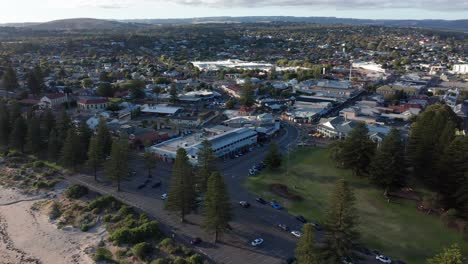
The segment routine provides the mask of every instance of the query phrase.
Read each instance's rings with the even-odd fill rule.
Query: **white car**
[[[262,238],[258,238],[254,240],[251,242],[251,245],[255,247],[256,246],[257,246],[261,245],[264,241]]]
[[[160,198],[163,200],[166,200],[168,198],[168,194],[167,193],[163,193],[165,194],[162,194]]]
[[[376,260],[378,260],[383,263],[388,263],[388,264],[392,263],[392,260],[387,257],[383,255],[377,255],[376,258]]]
[[[296,230],[292,230],[294,231],[291,231],[291,234],[299,238],[303,235],[302,232]]]

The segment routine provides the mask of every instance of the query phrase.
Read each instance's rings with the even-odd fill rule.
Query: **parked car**
[[[391,259],[390,259],[387,257],[383,255],[377,255],[376,258],[376,260],[378,260],[383,263],[388,263],[388,264],[392,263]]]
[[[164,200],[166,200],[168,198],[168,194],[166,193],[165,193],[161,195],[161,199]]]
[[[318,223],[312,222],[311,223],[311,224],[314,228],[315,230],[320,231],[322,230],[322,228]]]
[[[267,203],[263,198],[259,197],[257,197],[256,200],[258,203],[265,204]]]
[[[258,238],[254,239],[251,243],[251,245],[255,247],[256,246],[262,245],[261,244],[265,241],[261,238]]]
[[[403,261],[399,260],[393,263],[397,264],[407,264]]]
[[[344,257],[340,260],[342,260],[341,262],[344,264],[354,264],[354,261],[349,257]]]
[[[301,215],[297,215],[296,218],[297,220],[303,223],[307,223],[307,221],[304,216]]]
[[[296,230],[292,230],[294,231],[291,231],[291,234],[299,238],[303,235],[302,232]]]
[[[246,201],[240,201],[239,203],[243,208],[247,208],[250,207],[250,203],[249,203]]]
[[[284,224],[279,224],[276,226],[285,231],[288,231],[289,230],[288,226],[287,226]]]
[[[157,188],[161,186],[162,184],[162,182],[160,181],[157,182],[152,185],[152,188]]]
[[[201,238],[197,237],[193,238],[190,242],[190,244],[195,245],[196,245],[202,242]]]
[[[282,208],[279,204],[273,201],[271,202],[270,203],[270,204],[274,209],[281,210]]]

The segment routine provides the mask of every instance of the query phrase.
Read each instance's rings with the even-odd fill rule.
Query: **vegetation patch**
[[[275,194],[284,198],[294,201],[301,201],[302,199],[302,197],[301,196],[290,192],[287,186],[283,184],[279,183],[272,183],[270,186],[270,190]]]

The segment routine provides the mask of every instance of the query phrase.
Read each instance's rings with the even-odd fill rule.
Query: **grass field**
[[[308,218],[319,222],[323,222],[329,196],[337,179],[344,177],[352,186],[356,199],[356,208],[360,217],[359,230],[361,234],[361,241],[369,248],[378,250],[395,260],[400,259],[407,263],[422,264],[429,257],[439,252],[445,247],[457,242],[462,248],[464,255],[468,255],[468,243],[464,242],[461,235],[456,232],[445,227],[438,217],[426,215],[416,210],[415,202],[399,200],[388,203],[383,196],[383,191],[368,183],[367,179],[361,179],[352,175],[350,171],[336,168],[329,158],[326,150],[313,148],[296,150],[290,157],[288,177],[286,176],[285,163],[282,169],[272,172],[265,172],[256,177],[250,177],[246,183],[249,190],[265,198],[278,200],[282,204],[293,214],[301,214]],[[275,182],[286,184],[293,192],[302,196],[305,200],[298,202],[292,202],[276,196],[269,191],[269,184]]]

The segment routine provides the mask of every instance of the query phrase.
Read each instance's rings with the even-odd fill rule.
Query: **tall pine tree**
[[[368,129],[365,123],[360,122],[356,126],[349,134],[347,138],[342,142],[338,144],[334,144],[334,147],[339,149],[334,151],[335,155],[335,159],[342,165],[346,168],[351,169],[355,175],[363,176],[367,174],[369,165],[374,154],[375,150],[375,144],[369,139],[368,134]]]
[[[322,263],[320,256],[320,252],[316,244],[315,235],[313,226],[309,222],[303,226],[303,235],[298,242],[295,250],[296,264],[318,264]]]
[[[153,153],[149,151],[145,151],[143,156],[145,168],[147,169],[147,176],[148,178],[152,177],[151,172],[151,170],[155,168],[156,166],[157,159],[155,157],[154,153]]]
[[[8,107],[7,107],[3,101],[0,101],[0,142],[1,146],[5,147],[9,146],[8,145],[10,134],[10,127],[11,129],[10,120],[10,115]]]
[[[170,188],[166,205],[166,209],[173,211],[178,212],[180,216],[181,222],[185,222],[185,216],[189,213],[194,209],[195,202],[195,191],[193,187],[193,182],[192,167],[188,159],[186,150],[180,147],[177,151],[176,158],[173,167]]]
[[[355,199],[353,194],[346,181],[343,179],[337,182],[331,197],[330,207],[328,210],[325,224],[328,232],[325,235],[323,252],[327,263],[339,263],[342,257],[348,257],[353,255],[353,243],[358,239],[359,235],[357,231],[356,232],[357,219],[356,211],[354,207],[354,203]]]
[[[97,181],[97,171],[102,164],[103,160],[100,153],[100,146],[98,145],[98,141],[96,136],[93,136],[90,141],[89,147],[87,155],[88,156],[87,165],[89,167],[93,170],[94,180]]]
[[[377,149],[376,154],[373,158],[370,167],[370,178],[376,183],[381,186],[386,190],[393,187],[401,187],[405,182],[405,178],[407,175],[407,168],[404,150],[404,145],[401,138],[400,132],[396,129],[392,129],[388,135],[383,140],[381,146]]]
[[[33,154],[38,155],[40,152],[42,148],[42,141],[41,134],[40,121],[37,117],[33,116],[28,122],[27,136],[26,137],[27,150]]]
[[[60,161],[62,165],[68,168],[76,169],[76,167],[80,162],[80,156],[81,148],[79,136],[77,134],[75,129],[74,128],[70,128],[67,133],[67,136],[63,145],[61,153],[61,159]]]
[[[211,175],[216,169],[215,163],[216,159],[210,141],[205,139],[201,144],[201,148],[198,152],[198,165],[197,169],[196,176],[197,191],[203,193],[206,191],[208,179]]]
[[[468,217],[468,136],[459,136],[454,139],[447,147],[438,164],[438,173],[437,184],[439,191],[442,195],[442,200],[446,208],[456,208],[462,217]]]
[[[121,182],[129,177],[128,170],[128,143],[124,140],[115,140],[112,144],[110,159],[106,163],[106,176],[114,182],[117,186],[117,191],[121,191]]]
[[[15,149],[19,151],[24,152],[24,146],[26,142],[27,125],[23,117],[20,115],[16,120],[14,123],[13,128],[10,135],[10,146]]]
[[[448,106],[439,104],[435,104],[428,107],[422,114],[418,116],[417,120],[413,123],[410,134],[407,153],[413,167],[414,174],[424,182],[428,187],[438,188],[437,173],[437,166],[446,146],[452,141],[455,135],[455,129],[458,124],[458,118]]]
[[[229,199],[227,189],[222,176],[219,172],[215,172],[209,177],[208,181],[204,204],[204,219],[203,226],[205,230],[213,234],[214,234],[214,241],[216,244],[218,237],[224,233],[227,229],[228,223],[231,219],[231,211]]]
[[[3,82],[6,90],[8,91],[12,91],[16,90],[19,86],[16,72],[12,67],[8,67],[4,75],[3,76]]]
[[[65,109],[62,109],[56,126],[59,139],[63,140],[62,141],[66,138],[68,131],[72,126],[71,120],[68,114]]]
[[[53,161],[57,161],[60,152],[61,146],[61,142],[63,142],[59,139],[55,129],[53,129],[50,133],[48,138],[48,142],[47,147],[48,147],[47,152],[47,156],[49,160]]]
[[[44,134],[46,135],[50,135],[51,131],[55,128],[56,123],[55,121],[55,117],[51,109],[49,108],[48,108],[43,115],[42,120],[43,118],[44,130]]]
[[[112,138],[110,133],[107,127],[106,121],[102,118],[99,122],[97,129],[97,135],[96,133],[98,143],[97,143],[100,148],[99,152],[101,156],[101,158],[105,159],[111,152],[112,142]]]

